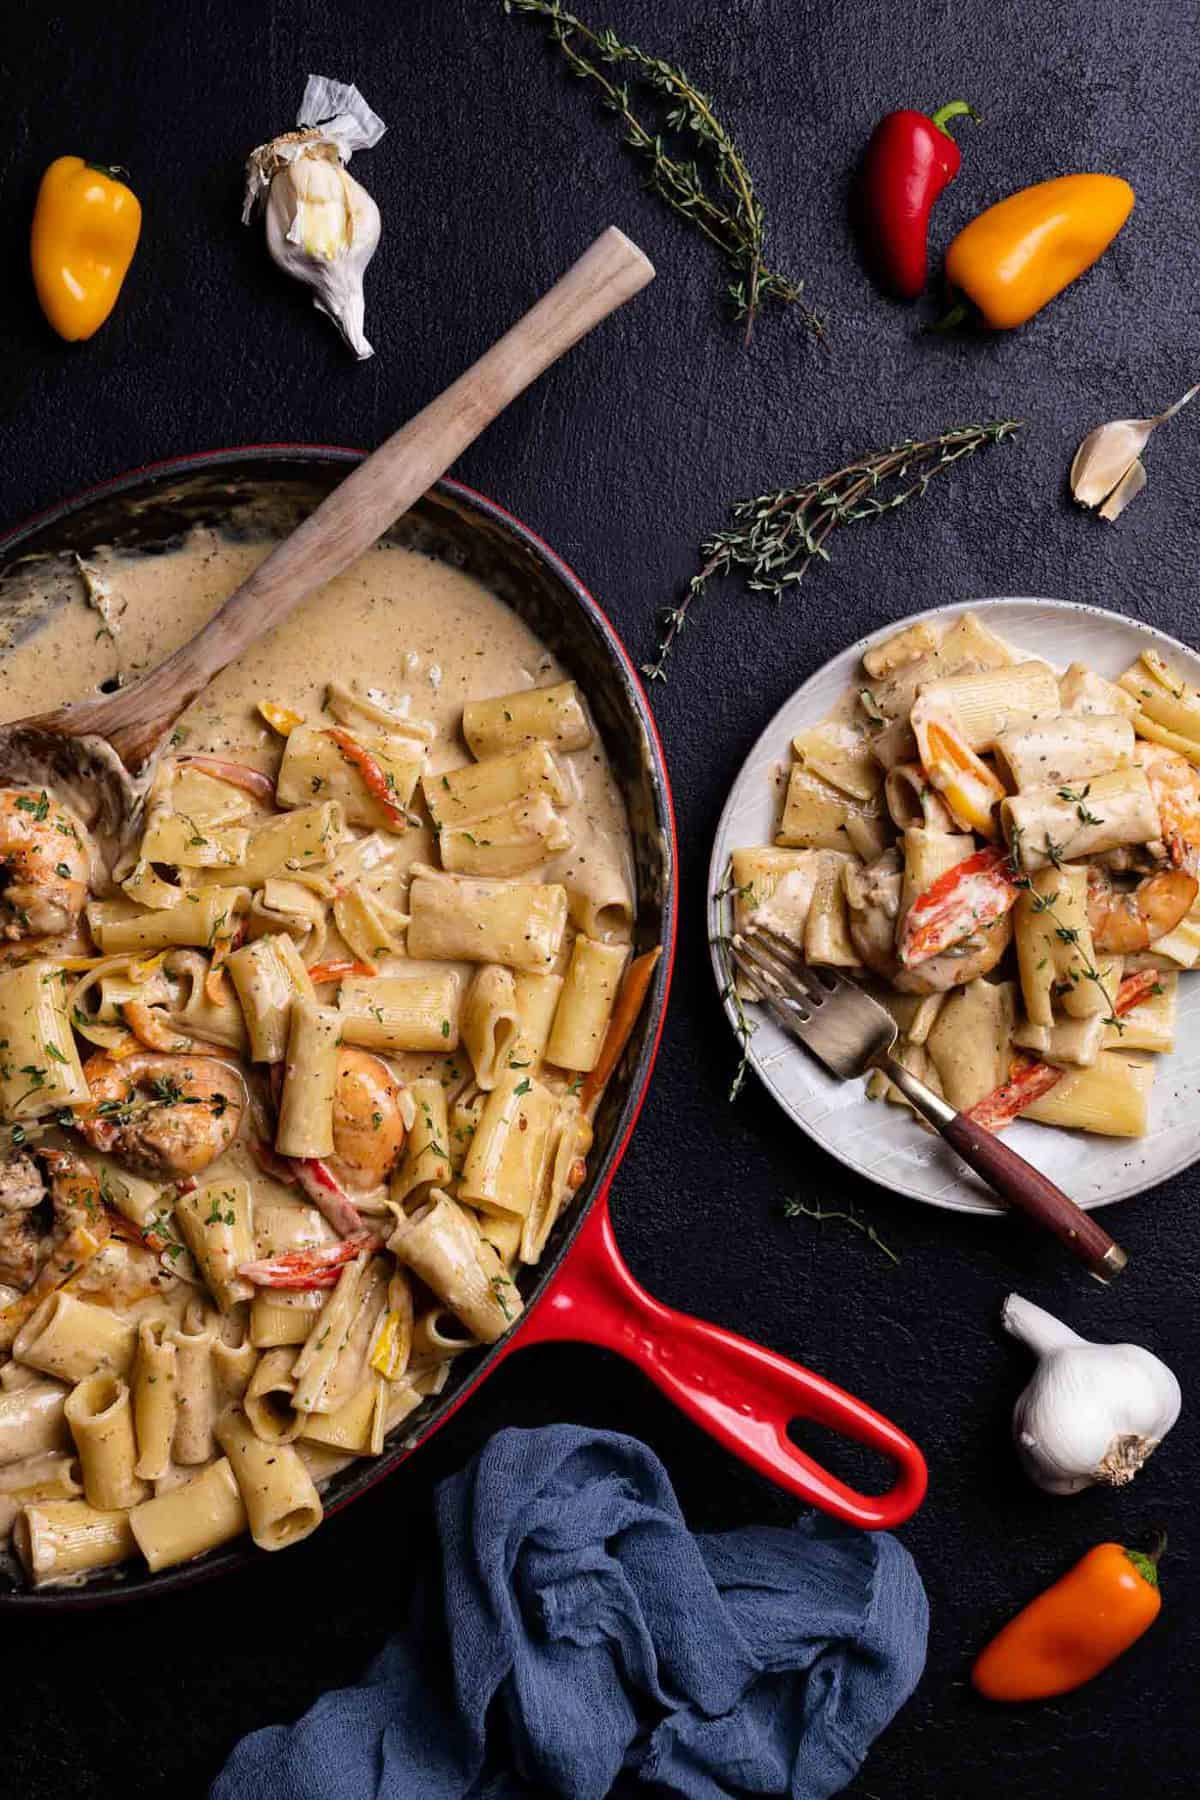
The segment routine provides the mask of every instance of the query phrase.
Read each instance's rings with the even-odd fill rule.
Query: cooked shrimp
[[[1176,927],[1189,912],[1196,899],[1199,885],[1195,875],[1179,867],[1148,876],[1131,890],[1117,889],[1104,871],[1092,865],[1088,868],[1087,909],[1095,950],[1128,956],[1145,950]]]
[[[29,789],[0,789],[0,938],[15,940],[30,936],[57,935],[75,928],[87,897],[90,875],[90,858],[82,829],[69,812],[52,800],[45,790]]]
[[[1001,917],[980,925],[972,934],[938,955],[930,957],[915,968],[901,969],[895,978],[894,984],[898,992],[926,995],[963,985],[989,973],[998,964],[1012,941],[1012,914],[1006,914]]]
[[[65,1240],[75,1227],[83,1224],[95,1231],[104,1215],[99,1177],[82,1158],[72,1152],[46,1148],[36,1153],[45,1171],[44,1177],[32,1155],[15,1155],[0,1167],[0,1280],[26,1291],[56,1246]]]
[[[1135,750],[1135,759],[1144,770],[1160,814],[1161,836],[1172,864],[1194,875],[1200,874],[1200,771],[1179,752],[1155,743],[1139,741]]]
[[[360,1049],[344,1047],[338,1051],[338,1070],[333,1109],[334,1154],[325,1162],[336,1180],[353,1192],[363,1193],[379,1187],[387,1178],[401,1154],[407,1134],[401,1086],[380,1059]]]
[[[83,1069],[92,1101],[78,1112],[78,1127],[88,1144],[147,1172],[174,1175],[194,1175],[203,1171],[230,1146],[238,1131],[247,1100],[242,1076],[231,1064],[215,1056],[136,1053],[118,1060],[103,1051],[89,1058]]]

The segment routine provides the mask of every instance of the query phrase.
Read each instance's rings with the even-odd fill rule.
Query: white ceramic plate
[[[901,1194],[953,1210],[998,1216],[1006,1210],[943,1141],[922,1129],[904,1109],[867,1100],[862,1080],[838,1083],[755,1006],[746,1012],[758,1024],[749,1044],[749,1063],[785,1112],[816,1142],[851,1169]],[[1005,1139],[1088,1209],[1129,1197],[1176,1174],[1200,1157],[1200,971],[1181,980],[1178,1043],[1172,1055],[1157,1058],[1149,1133],[1139,1140],[1109,1138],[1016,1121]],[[720,819],[709,872],[710,941],[728,930],[727,902],[717,900],[733,849],[772,843],[779,804],[776,771],[790,763],[790,741],[797,731],[821,721],[860,673],[862,654],[912,620],[905,619],[862,639],[821,668],[794,693],[765,728],[736,779]],[[1156,647],[1193,682],[1200,683],[1200,655],[1148,626],[1094,607],[1048,599],[994,597],[912,615],[948,624],[968,609],[979,613],[1016,649],[1045,659],[1060,671],[1077,659],[1105,676],[1116,677],[1147,648]],[[722,993],[727,986],[720,949],[713,943],[713,965]],[[734,1005],[725,998],[726,1013],[736,1028]]]

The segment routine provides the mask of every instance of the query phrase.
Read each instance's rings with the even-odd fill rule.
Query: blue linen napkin
[[[929,1617],[925,1591],[909,1552],[889,1534],[861,1532],[810,1516],[787,1528],[759,1527],[701,1536],[689,1533],[664,1468],[648,1447],[625,1435],[556,1426],[498,1432],[471,1465],[439,1486],[434,1503],[443,1564],[418,1590],[410,1618],[368,1670],[362,1685],[325,1695],[294,1727],[272,1726],[242,1739],[211,1791],[210,1800],[501,1800],[547,1794],[601,1800],[615,1785],[706,1800],[762,1794],[821,1800],[849,1783],[871,1743],[911,1693],[923,1670]]]

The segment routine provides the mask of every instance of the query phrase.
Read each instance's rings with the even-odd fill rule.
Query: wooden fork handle
[[[350,473],[287,539],[280,543],[195,638],[142,680],[99,703],[86,702],[37,719],[38,725],[76,735],[88,731],[106,735],[128,766],[137,768],[180,712],[221,669],[282,620],[298,602],[350,566],[440,477],[496,416],[557,359],[654,277],[654,266],[624,234],[611,226],[513,327],[451,385]]]
[[[1061,1240],[1101,1281],[1108,1281],[1125,1267],[1128,1257],[1092,1215],[1079,1208],[1055,1183],[1003,1142],[996,1134],[959,1112],[942,1129],[942,1135],[961,1157],[1003,1197]]]
[[[985,1127],[952,1108],[889,1054],[882,1060],[888,1076],[943,1138],[997,1193],[1059,1239],[1099,1279],[1106,1282],[1124,1268],[1129,1258],[1093,1216],[1080,1209],[1058,1186]]]

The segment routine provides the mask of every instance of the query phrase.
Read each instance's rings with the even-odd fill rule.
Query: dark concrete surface
[[[785,314],[765,318],[748,353],[716,314],[717,271],[706,248],[640,191],[606,124],[526,22],[506,21],[497,0],[202,1],[79,8],[11,0],[0,18],[0,462],[3,523],[129,466],[192,449],[275,438],[372,445],[450,380],[604,224],[620,223],[655,259],[659,280],[493,426],[456,471],[532,523],[583,574],[639,656],[652,650],[655,608],[674,597],[730,500],[908,434],[1010,413],[1030,421],[1021,439],[945,479],[920,506],[838,542],[834,556],[781,611],[729,589],[706,601],[655,701],[677,790],[683,866],[681,951],[674,999],[654,1086],[614,1193],[617,1230],[634,1270],[656,1294],[810,1362],[911,1429],[931,1462],[928,1504],[904,1532],[931,1592],[932,1637],[926,1678],[851,1790],[866,1800],[1197,1792],[1197,1178],[1184,1176],[1109,1215],[1134,1260],[1120,1286],[1103,1292],[1024,1228],[927,1211],[851,1180],[790,1128],[753,1085],[734,1109],[724,1099],[734,1055],[709,976],[704,940],[704,868],[722,797],[764,720],[817,664],[858,633],[935,601],[998,593],[1059,595],[1124,610],[1196,641],[1197,413],[1183,415],[1151,448],[1151,489],[1113,530],[1071,508],[1064,479],[1077,440],[1103,418],[1157,411],[1196,378],[1200,218],[1195,14],[1166,0],[964,0],[956,7],[877,0],[588,0],[596,14],[685,63],[738,131],[769,213],[771,256],[805,278],[830,331],[822,353]],[[429,1489],[503,1424],[575,1419],[638,1432],[661,1453],[697,1527],[791,1518],[793,1504],[719,1451],[619,1362],[580,1348],[515,1357],[413,1465],[300,1548],[222,1584],[125,1611],[0,1625],[6,1673],[0,1792],[35,1800],[198,1795],[240,1732],[299,1713],[324,1688],[353,1679],[399,1614],[410,1575],[426,1558]],[[918,312],[882,301],[863,276],[846,225],[847,179],[876,115],[894,105],[932,107],[962,94],[986,122],[959,130],[966,168],[936,213],[937,247],[980,206],[1032,180],[1092,166],[1125,174],[1139,194],[1132,221],[1104,261],[1021,334],[945,343],[916,335]],[[353,166],[382,206],[386,234],[367,281],[372,361],[360,367],[238,220],[244,152],[290,123],[308,70],[356,80],[390,125],[384,141]],[[1007,1415],[1028,1368],[998,1334],[999,1303],[1013,1285],[1094,1335],[1146,1342],[1173,1362],[1186,1390],[1183,1421],[1132,1489],[1052,1501],[1023,1481],[1007,1442]],[[965,1685],[971,1654],[1013,1608],[1104,1536],[1128,1540],[1159,1518],[1172,1530],[1163,1620],[1122,1665],[1086,1691],[1037,1709],[985,1710]],[[42,167],[69,150],[130,166],[146,209],[144,241],[115,319],[91,345],[61,346],[41,323],[26,276],[26,226]],[[902,1258],[898,1268],[847,1226],[782,1217],[787,1195],[858,1209]]]

